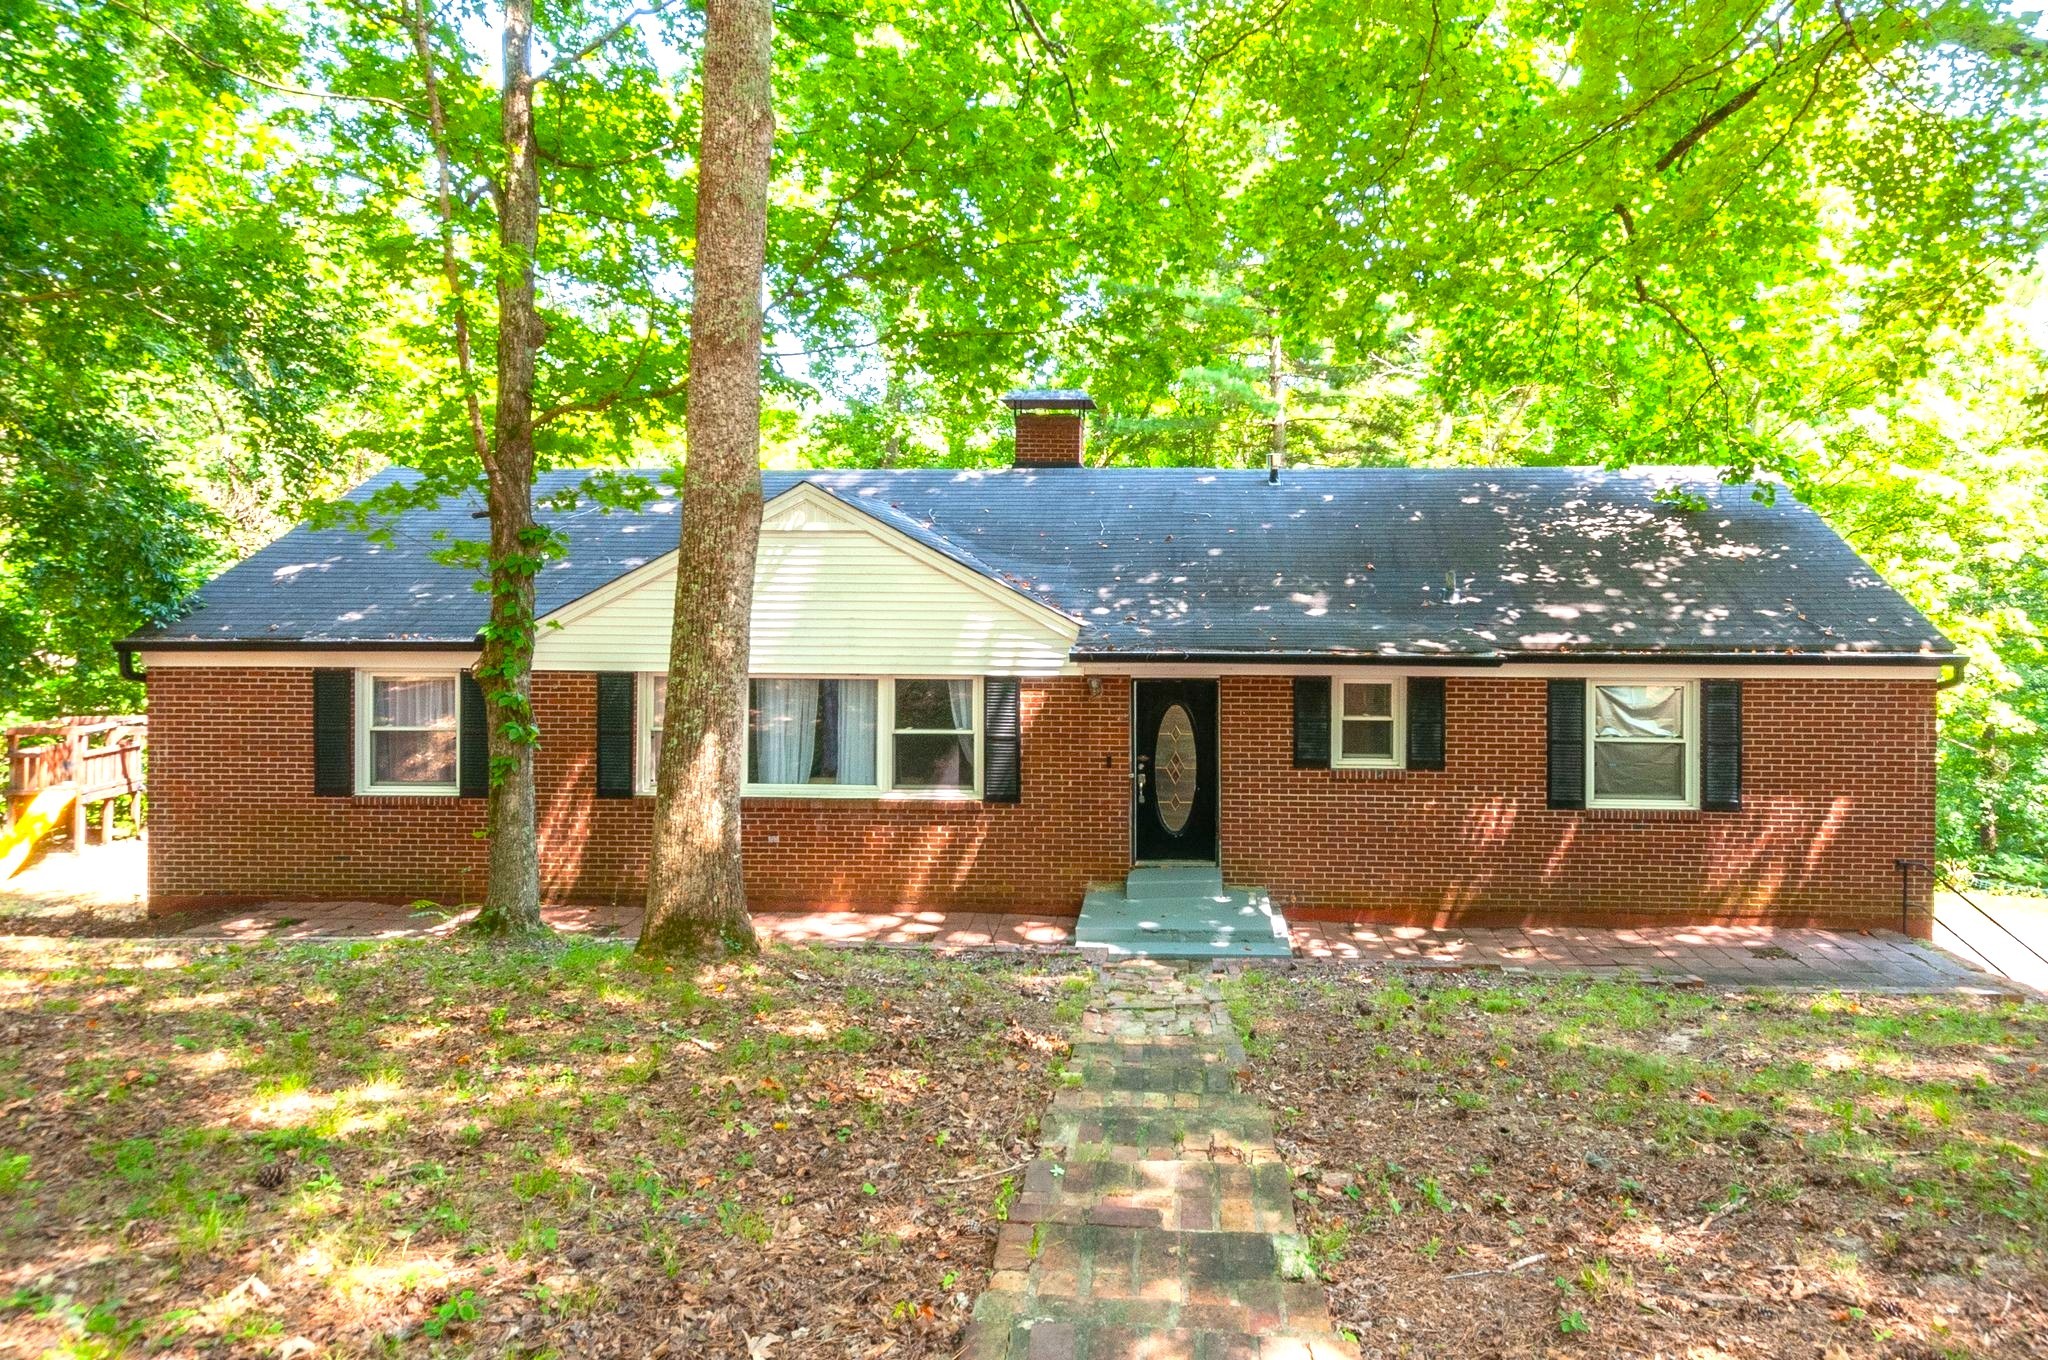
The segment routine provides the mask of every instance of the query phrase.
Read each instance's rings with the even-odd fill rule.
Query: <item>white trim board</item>
[[[471,669],[480,658],[480,648],[453,646],[446,650],[430,649],[381,651],[364,648],[320,648],[315,644],[304,649],[288,648],[245,649],[227,645],[217,648],[137,649],[135,656],[145,669],[333,668],[363,670],[434,672]]]
[[[1510,663],[1494,666],[1388,663],[1366,665],[1335,663],[1148,663],[1135,659],[1112,662],[1079,662],[1078,672],[1086,676],[1127,676],[1133,678],[1209,678],[1251,676],[1279,677],[1316,676],[1362,680],[1378,676],[1438,676],[1454,679],[1555,679],[1627,677],[1672,680],[1724,678],[1742,680],[1800,679],[1897,680],[1936,681],[1950,661],[1923,665],[1810,662],[1771,664],[1646,664],[1626,661],[1567,663]]]
[[[1768,665],[1585,663],[1579,664],[1513,663],[1497,666],[1410,665],[1145,663],[1134,659],[1114,662],[1068,663],[1055,673],[1103,677],[1196,678],[1323,675],[1356,679],[1399,674],[1469,679],[1588,678],[1626,674],[1656,679],[1718,678],[1747,680],[1835,678],[1857,680],[1934,680],[1955,660],[1918,665],[1805,662]],[[309,668],[387,669],[402,666],[467,669],[475,666],[481,651],[461,648],[380,651],[363,648],[275,647],[252,649],[225,644],[219,647],[138,648],[134,655],[144,668]],[[593,666],[541,665],[540,670],[595,670]],[[836,674],[895,674],[844,670]]]

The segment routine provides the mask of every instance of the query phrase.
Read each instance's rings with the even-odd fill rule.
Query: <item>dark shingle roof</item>
[[[1270,486],[1264,473],[1203,469],[1102,469],[1047,475],[1027,469],[764,473],[770,498],[805,480],[962,563],[1058,608],[1081,622],[1076,656],[1409,657],[1488,660],[1521,654],[1693,656],[1857,654],[1940,656],[1953,647],[1811,511],[1782,494],[1769,506],[1706,475],[1677,470],[1613,473],[1582,469],[1298,469]],[[487,610],[466,573],[431,561],[437,531],[451,538],[482,538],[473,500],[406,515],[388,547],[348,531],[295,531],[210,582],[181,621],[130,640],[142,646],[165,642],[454,643],[471,641]],[[569,540],[569,553],[542,571],[537,601],[544,616],[665,552],[675,544],[677,501],[668,495],[641,512],[544,514]],[[1688,511],[1656,499],[1657,488],[1676,482],[1706,500],[1705,510]],[[574,484],[581,473],[543,476],[541,494]]]

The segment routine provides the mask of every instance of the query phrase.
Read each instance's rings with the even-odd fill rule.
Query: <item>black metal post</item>
[[[1904,858],[1895,858],[1894,864],[1900,875],[1900,891],[1901,933],[1910,936],[1910,873],[1915,868],[1925,868],[1932,872],[1931,867],[1922,861]]]

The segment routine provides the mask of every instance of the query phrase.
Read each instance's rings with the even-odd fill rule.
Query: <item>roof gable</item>
[[[749,671],[762,674],[1051,674],[1066,669],[1079,625],[1056,610],[958,562],[817,487],[799,483],[768,502],[764,514],[755,578]],[[542,618],[534,662],[539,669],[659,671],[667,667],[675,586],[675,554],[672,550]]]

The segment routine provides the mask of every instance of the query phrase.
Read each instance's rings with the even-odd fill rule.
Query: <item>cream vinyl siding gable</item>
[[[1066,673],[1078,623],[941,555],[812,486],[798,486],[766,507],[756,570],[749,672],[761,676],[1043,676]],[[667,670],[675,581],[672,553],[557,611],[540,625],[534,667],[542,670],[651,672]]]

